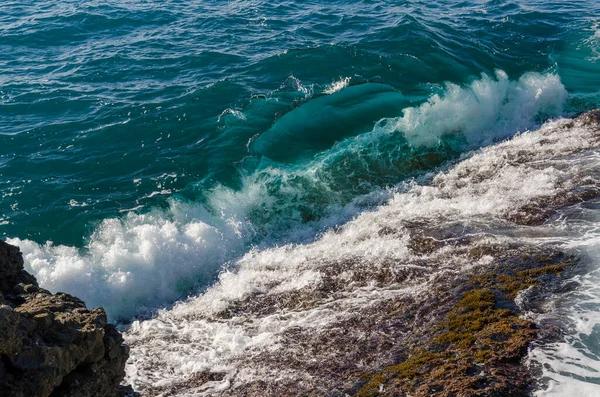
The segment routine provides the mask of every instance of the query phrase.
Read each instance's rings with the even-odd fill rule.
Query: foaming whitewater
[[[131,212],[120,218],[104,219],[92,234],[83,249],[50,243],[42,244],[19,238],[7,239],[23,251],[27,269],[34,274],[42,286],[53,291],[66,291],[83,299],[91,306],[104,306],[111,318],[126,319],[169,304],[204,286],[210,285],[223,265],[238,258],[253,247],[263,248],[280,244],[306,242],[330,228],[345,223],[361,212],[388,200],[394,189],[387,189],[404,179],[419,176],[463,152],[479,145],[484,145],[534,126],[538,121],[560,112],[566,96],[565,88],[556,74],[528,73],[516,81],[510,81],[504,72],[498,71],[495,78],[484,76],[463,87],[448,83],[444,92],[433,96],[418,108],[405,108],[402,117],[379,121],[370,132],[343,139],[304,164],[281,164],[264,158],[252,172],[242,175],[240,188],[218,185],[205,193],[201,203],[172,198],[167,209],[157,209],[144,213]],[[532,180],[532,186],[542,182]],[[343,90],[329,96],[342,94]]]
[[[90,306],[104,306],[112,316],[130,316],[151,310],[158,304],[167,304],[185,295],[195,284],[211,282],[219,266],[242,249],[242,241],[238,224],[234,221],[211,216],[200,206],[186,204],[173,200],[168,212],[158,210],[145,214],[128,213],[124,218],[107,219],[94,231],[84,251],[68,246],[55,246],[50,242],[40,245],[28,240],[8,239],[10,243],[18,245],[23,252],[28,269],[38,277],[39,283],[54,291],[65,291],[88,299]]]
[[[570,209],[576,217],[568,236],[561,241],[570,251],[582,256],[588,271],[569,280],[569,284],[577,287],[567,293],[561,293],[547,299],[542,312],[533,313],[532,317],[538,322],[543,322],[560,327],[563,337],[559,340],[546,343],[539,343],[529,354],[530,365],[541,373],[541,388],[534,395],[539,396],[567,397],[575,395],[588,396],[600,395],[600,222],[600,203],[597,199],[589,203]],[[599,155],[596,160],[600,160]]]
[[[435,175],[430,184],[404,184],[384,205],[360,215],[340,228],[328,231],[316,241],[306,244],[293,244],[248,252],[229,269],[222,272],[217,283],[201,295],[161,311],[151,320],[134,322],[125,337],[132,347],[132,356],[127,368],[127,380],[145,394],[208,395],[218,393],[225,395],[245,395],[257,383],[262,391],[290,390],[299,395],[311,392],[324,393],[338,386],[330,375],[310,363],[319,361],[329,368],[339,361],[367,372],[379,365],[363,356],[359,361],[347,362],[353,351],[373,338],[386,338],[385,328],[374,335],[360,325],[383,312],[378,307],[386,302],[401,302],[404,298],[426,307],[433,287],[451,274],[461,274],[491,262],[493,258],[484,254],[476,260],[469,254],[479,247],[496,246],[498,250],[540,249],[545,252],[564,245],[569,226],[578,219],[558,215],[537,226],[525,226],[515,221],[530,207],[557,200],[585,185],[598,186],[598,130],[581,121],[564,119],[545,124],[540,130],[523,133],[510,140],[476,152],[448,170]],[[439,241],[466,238],[462,244],[449,244],[438,250],[424,252],[413,249],[410,242],[424,230],[442,233]],[[328,343],[330,336],[347,333],[349,324],[357,332],[366,332],[358,344],[340,346]],[[221,373],[217,380],[199,381],[207,373]],[[591,359],[589,372],[597,371],[600,367]],[[385,356],[386,350],[374,353],[376,357]]]
[[[445,134],[461,133],[471,145],[486,144],[532,127],[537,121],[560,113],[567,95],[558,75],[533,73],[524,74],[518,81],[510,81],[504,71],[496,71],[495,79],[484,74],[466,89],[455,84],[447,83],[443,95],[434,95],[424,104],[417,108],[405,108],[403,117],[397,119],[391,124],[395,130],[404,131],[408,140],[415,145],[433,145]]]

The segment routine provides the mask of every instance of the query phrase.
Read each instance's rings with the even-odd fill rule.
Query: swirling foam
[[[574,395],[589,396],[600,395],[600,227],[600,214],[596,208],[581,210],[574,234],[565,239],[564,245],[584,258],[590,270],[587,274],[579,275],[569,281],[579,284],[575,290],[547,300],[545,313],[536,315],[538,321],[549,319],[562,325],[564,336],[560,341],[544,344],[531,350],[528,358],[531,364],[540,363],[541,377],[543,387],[534,394],[539,397],[570,397]]]

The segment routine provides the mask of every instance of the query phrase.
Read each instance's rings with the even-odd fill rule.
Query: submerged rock
[[[35,278],[24,270],[22,256],[18,248],[0,241],[0,395],[17,397],[46,396],[115,396],[119,394],[119,385],[125,374],[124,367],[129,354],[129,347],[123,343],[123,338],[113,325],[107,323],[106,314],[102,308],[87,310],[84,301],[64,293],[53,294],[39,287]]]

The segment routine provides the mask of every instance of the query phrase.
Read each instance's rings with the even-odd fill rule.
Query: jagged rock
[[[23,269],[23,258],[18,248],[0,241],[0,396],[12,397],[53,396],[83,397],[88,396],[119,396],[119,385],[124,376],[124,368],[129,352],[128,346],[123,343],[123,338],[113,325],[108,324],[104,309],[87,309],[83,301],[65,293],[53,294],[39,287],[35,279]]]

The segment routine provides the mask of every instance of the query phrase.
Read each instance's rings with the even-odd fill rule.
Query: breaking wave
[[[557,74],[527,73],[514,82],[501,70],[492,77],[484,74],[465,86],[447,83],[444,89],[419,106],[405,108],[400,117],[383,119],[375,123],[368,132],[339,138],[307,161],[287,163],[270,159],[264,154],[254,157],[258,162],[250,167],[245,165],[239,188],[219,185],[205,192],[198,202],[171,197],[168,208],[141,213],[131,212],[119,218],[106,219],[97,226],[83,249],[51,243],[39,244],[29,240],[14,238],[7,240],[23,250],[27,269],[36,276],[42,286],[53,291],[69,292],[83,299],[91,306],[104,306],[111,318],[127,319],[169,304],[211,284],[224,265],[250,252],[282,244],[309,242],[321,233],[350,221],[358,214],[389,201],[406,200],[394,193],[407,187],[400,182],[421,177],[474,148],[493,143],[534,126],[546,119],[560,114],[566,98],[566,91]],[[326,96],[341,118],[348,112],[346,95],[360,93],[348,86]],[[308,101],[286,114],[287,122],[306,122],[293,115],[323,96]],[[553,182],[551,174],[532,181],[530,187],[543,189]],[[287,131],[271,129],[258,139]],[[505,204],[491,202],[485,209],[496,210]],[[290,282],[311,282],[309,274]],[[519,191],[519,200],[527,200],[528,193]],[[282,270],[278,278],[291,277]],[[366,226],[359,234],[369,234]],[[377,244],[366,251],[372,253]]]

